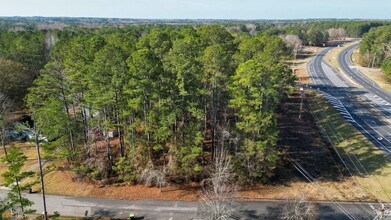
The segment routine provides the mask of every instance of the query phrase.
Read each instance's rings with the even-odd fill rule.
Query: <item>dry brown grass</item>
[[[28,158],[27,161],[23,167],[22,170],[26,170],[31,167],[34,166],[37,162],[37,156],[36,152],[35,147],[32,143],[24,142],[22,143],[18,142],[14,142],[9,145],[6,145],[6,149],[8,149],[12,147],[15,147],[20,148],[27,158]],[[0,163],[0,174],[4,173],[7,169],[7,164],[3,163]],[[3,177],[0,176],[0,184],[2,185],[4,181]],[[4,155],[4,153],[2,149],[1,148],[0,154],[1,159]]]
[[[76,174],[71,171],[67,171],[55,170],[45,175],[45,189],[47,193],[52,194],[76,196],[80,196],[84,197],[88,196],[97,197],[118,199],[139,200],[143,199],[196,201],[201,197],[202,189],[198,183],[179,185],[172,185],[164,188],[160,193],[159,187],[146,187],[142,185],[137,185],[107,186],[101,187],[98,183],[78,181]],[[265,199],[284,199],[288,197],[296,195],[300,191],[305,191],[310,199],[317,200],[327,200],[323,193],[314,185],[302,180],[296,179],[283,184],[263,185],[261,184],[249,189],[242,189],[238,196],[246,200]],[[362,200],[367,199],[356,186],[352,179],[348,178],[344,180],[336,182],[332,181],[319,181],[320,185],[337,200]],[[37,159],[35,148],[32,144],[26,143],[16,143],[14,147],[21,147],[25,154],[29,158],[28,163],[24,166],[24,170],[36,165]],[[5,172],[6,166],[2,163],[0,172]],[[389,181],[389,174],[379,181]],[[61,167],[60,162],[51,162],[54,163]],[[38,184],[33,190],[39,190]],[[364,181],[368,181],[367,177]]]
[[[334,69],[339,70],[340,68],[338,60],[338,58],[341,52],[348,47],[354,44],[357,44],[357,41],[353,42],[351,42],[343,45],[339,47],[337,47],[330,49],[328,53],[326,53],[323,59],[326,63],[333,67]]]
[[[359,42],[355,41],[343,45],[339,47],[336,47],[328,51],[330,52],[326,53],[323,59],[324,61],[332,67],[347,80],[351,83],[357,87],[362,87],[354,81],[343,72],[340,67],[338,60],[339,55],[340,55],[343,50],[350,46],[358,43]]]
[[[356,69],[357,69],[363,74],[369,78],[377,84],[383,89],[387,91],[391,92],[391,85],[390,83],[386,81],[385,76],[381,69],[379,68],[372,68],[364,67],[360,66],[359,61],[359,50],[357,47],[357,49],[353,51],[352,57],[353,63],[354,64]]]
[[[91,195],[91,190],[97,186],[91,183],[82,182],[77,180],[76,176],[73,172],[69,171],[53,171],[45,175],[44,180],[45,178],[45,189],[47,193],[51,194],[55,194],[75,196],[87,196]]]
[[[309,75],[307,72],[307,63],[312,59],[314,54],[318,53],[322,48],[318,47],[304,47],[303,53],[304,51],[305,55],[297,56],[299,57],[295,60],[290,60],[286,61],[286,64],[290,66],[295,75],[297,76],[301,83],[307,84],[310,80]]]
[[[347,153],[353,158],[357,158],[360,162],[354,159],[356,165],[365,177],[361,177],[358,175],[354,175],[354,178],[351,177],[338,184],[341,184],[346,181],[351,181],[350,185],[363,191],[362,188],[373,198],[378,198],[384,201],[391,201],[391,174],[391,160],[379,148],[375,146],[350,123],[344,119],[338,111],[333,107],[322,97],[316,96],[318,107],[314,106],[314,112],[321,112],[325,117],[319,119],[324,128],[327,128],[327,123],[332,125],[337,129],[331,132],[326,129],[337,150],[348,164],[350,164],[349,160],[346,154]],[[357,173],[352,165],[349,165],[351,169],[353,174]],[[337,135],[333,136],[337,131],[342,140]],[[360,184],[354,184],[355,179]],[[365,169],[365,170],[361,168],[361,164]]]

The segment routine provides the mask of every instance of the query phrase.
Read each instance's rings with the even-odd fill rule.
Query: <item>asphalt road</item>
[[[84,198],[63,196],[47,195],[47,202],[48,212],[50,216],[54,211],[58,211],[62,216],[85,216],[97,218],[127,218],[130,212],[137,213],[138,216],[143,216],[143,219],[176,219],[181,220],[192,219],[196,219],[199,204],[195,202],[171,201],[137,201],[117,200],[94,198]],[[237,215],[237,219],[277,219],[278,214],[281,212],[282,201],[258,201],[256,202],[241,202],[237,204],[240,210]],[[373,219],[374,213],[368,204],[364,203],[339,203],[356,219]],[[319,214],[318,219],[349,219],[337,206],[331,203],[317,203]],[[37,210],[37,213],[42,213],[42,199],[41,194],[26,194],[27,198],[34,202],[33,209]],[[0,189],[0,196],[3,197],[7,191]]]
[[[342,51],[338,59],[340,65],[342,70],[347,74],[355,81],[360,84],[370,92],[377,95],[378,96],[386,101],[386,102],[391,103],[391,93],[388,92],[383,90],[373,81],[355,69],[351,59],[353,50],[358,46],[357,44],[349,47]]]
[[[323,56],[333,48],[326,48],[315,56],[307,65],[308,71],[310,73],[312,82],[311,86],[321,91],[338,100],[349,114],[351,118],[350,122],[364,135],[384,152],[391,157],[391,129],[390,125],[380,118],[378,114],[373,113],[374,108],[379,112],[386,117],[391,114],[391,104],[389,113],[385,108],[388,102],[382,100],[382,104],[373,102],[372,97],[376,97],[380,92],[373,94],[370,90],[358,88],[343,77],[335,70],[324,62],[323,61]],[[353,97],[359,97],[366,102],[369,103],[367,107],[362,105]],[[348,55],[345,51],[343,54]],[[372,109],[368,109],[370,105]],[[366,84],[362,85],[365,87]]]

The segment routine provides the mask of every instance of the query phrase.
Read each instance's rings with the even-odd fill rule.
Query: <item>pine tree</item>
[[[35,183],[26,183],[22,184],[22,181],[29,177],[31,177],[35,174],[32,172],[22,172],[21,169],[26,161],[27,161],[27,157],[17,148],[12,148],[8,150],[8,155],[2,158],[2,162],[8,162],[8,170],[1,175],[4,179],[4,185],[11,188],[7,195],[7,200],[9,203],[9,207],[12,207],[18,210],[22,213],[23,219],[26,218],[26,214],[32,213],[36,210],[26,209],[34,203],[27,199],[22,196],[22,192],[28,190]]]

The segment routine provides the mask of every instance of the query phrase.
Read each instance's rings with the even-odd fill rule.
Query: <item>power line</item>
[[[350,171],[349,168],[346,163],[338,152],[333,143],[331,143],[331,144],[333,148],[344,165],[355,182],[362,187],[355,178]],[[333,129],[329,126],[330,122],[326,122],[331,132],[333,133],[334,137],[338,140],[337,136],[336,136],[335,132],[343,139],[342,135],[340,133],[336,127],[331,123],[331,124],[334,129]],[[344,152],[349,158],[351,162],[354,166],[359,174],[359,175],[363,176],[357,166],[351,158],[344,148],[341,148]],[[391,200],[388,194],[385,190],[383,186],[378,179],[374,176],[375,179],[378,184],[381,188],[387,198],[391,201]],[[353,155],[364,171],[365,175],[369,175],[368,171],[366,170],[364,166],[354,153],[353,154]],[[307,103],[311,112],[312,112],[315,117],[317,121],[320,121],[318,117],[314,111],[312,111],[308,99]],[[311,101],[317,105],[319,110],[324,111],[319,105],[319,103],[318,103],[313,100]],[[325,118],[323,113],[321,113],[322,117]],[[343,106],[342,102],[340,104]],[[331,142],[333,141],[329,138]],[[363,191],[365,191],[364,188]],[[337,100],[340,102],[338,99]]]
[[[327,193],[327,191],[319,184],[318,184],[312,176],[298,163],[288,158],[288,159],[292,164],[295,168],[297,170],[306,178],[309,182],[314,183],[318,190],[323,194],[334,204],[350,219],[353,220],[357,219],[345,209],[340,203],[333,199],[333,197]]]

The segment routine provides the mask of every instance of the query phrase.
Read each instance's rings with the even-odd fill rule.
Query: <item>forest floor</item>
[[[338,159],[335,150],[327,143],[319,132],[314,116],[316,112],[331,108],[322,96],[311,94],[302,98],[303,102],[300,120],[299,116],[302,99],[298,90],[286,98],[279,108],[277,118],[280,138],[277,144],[282,156],[276,169],[276,173],[270,184],[260,184],[250,187],[242,187],[238,194],[243,200],[273,199],[282,199],[293,198],[304,195],[312,200],[366,201],[379,198],[378,194],[383,194],[383,200],[388,200],[386,196],[391,192],[391,186],[387,186],[386,192],[382,191],[368,192],[370,186],[363,185],[363,181],[374,181],[370,176],[377,175],[376,182],[389,183],[391,178],[391,162],[381,160],[383,167],[388,168],[383,170],[379,168],[371,170],[374,174],[366,177],[349,176]],[[202,197],[202,187],[197,183],[192,183],[180,185],[171,185],[162,189],[140,185],[108,185],[104,186],[100,183],[78,178],[75,173],[60,168],[66,166],[64,161],[52,161],[45,164],[47,169],[54,164],[57,168],[45,174],[45,191],[50,194],[90,197],[97,197],[136,200],[173,200],[196,201]],[[319,52],[320,48],[307,48],[307,55],[292,61],[294,71],[302,83],[309,83],[309,78],[306,72],[306,65],[312,53]],[[34,145],[27,143],[15,143],[14,146],[21,147],[29,159],[24,169],[34,169],[37,158]],[[310,183],[293,167],[292,162],[300,164],[316,179],[316,183]],[[340,114],[332,114],[328,120],[339,120]],[[0,167],[0,174],[6,170],[6,164],[2,163]],[[314,101],[320,104],[314,107]],[[0,177],[0,184],[4,181]],[[354,129],[352,126],[346,129]]]

